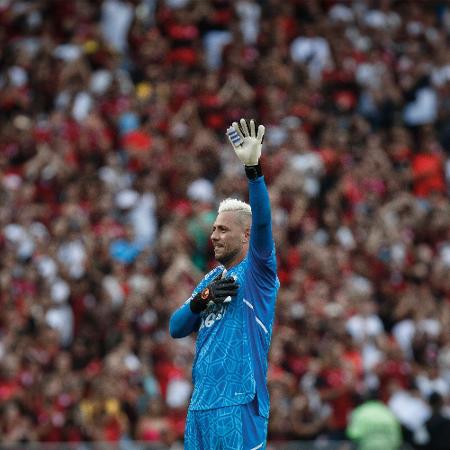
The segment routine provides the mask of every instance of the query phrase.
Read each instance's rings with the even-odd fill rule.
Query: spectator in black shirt
[[[444,415],[442,411],[443,405],[444,403],[443,398],[438,392],[433,392],[429,398],[429,402],[432,412],[430,418],[425,422],[426,436],[426,444],[422,448],[425,450],[450,450],[450,418]]]

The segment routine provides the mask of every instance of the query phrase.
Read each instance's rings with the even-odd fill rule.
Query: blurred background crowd
[[[262,164],[270,192],[281,285],[267,378],[272,396],[269,440],[344,439],[350,414],[369,390],[397,416],[406,441],[418,446],[428,442],[424,423],[431,415],[430,394],[443,400],[443,414],[450,414],[450,51],[450,3],[443,1],[229,0],[0,0],[0,322],[0,434],[2,443],[34,441],[116,441],[130,439],[171,444],[182,442],[186,409],[191,391],[190,375],[195,338],[170,339],[167,320],[214,262],[209,237],[219,201],[230,195],[247,200],[247,179],[224,134],[230,123],[242,117],[255,118],[267,128]]]

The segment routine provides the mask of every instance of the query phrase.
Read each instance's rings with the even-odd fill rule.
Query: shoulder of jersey
[[[204,278],[209,278],[213,277],[217,275],[224,270],[223,266],[220,265],[215,267],[206,274]]]

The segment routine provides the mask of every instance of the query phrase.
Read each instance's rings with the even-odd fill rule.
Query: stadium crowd
[[[250,116],[267,127],[262,161],[271,196],[281,286],[268,375],[271,397],[270,440],[345,439],[349,415],[367,390],[376,390],[401,423],[407,443],[425,444],[423,424],[430,415],[429,396],[437,392],[444,400],[444,413],[450,414],[450,33],[450,4],[440,1],[183,0],[5,0],[0,2],[0,305],[0,439],[2,443],[37,441],[116,441],[130,439],[171,444],[182,441],[186,410],[191,390],[190,374],[195,338],[171,339],[168,333],[168,316],[187,298],[203,273],[215,265],[209,237],[219,201],[230,195],[246,200],[246,178],[223,133],[232,121]]]

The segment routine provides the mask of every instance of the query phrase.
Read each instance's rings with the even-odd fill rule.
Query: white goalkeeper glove
[[[248,124],[245,119],[240,119],[240,123],[233,122],[231,127],[228,128],[226,133],[232,145],[235,152],[242,163],[246,166],[257,166],[261,155],[262,143],[264,136],[265,128],[262,124],[258,126],[257,133],[255,122],[252,118]]]

